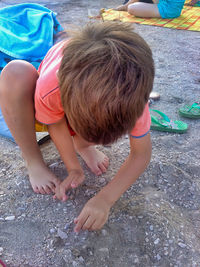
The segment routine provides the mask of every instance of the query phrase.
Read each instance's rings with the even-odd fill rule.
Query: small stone
[[[105,178],[100,178],[99,181],[101,184],[105,183],[106,179],[105,181]]]
[[[101,229],[103,230],[101,231],[103,236],[106,236],[107,235],[107,231],[105,229]]]
[[[75,261],[73,261],[72,264],[73,267],[78,267],[79,265],[80,264]]]
[[[16,216],[13,215],[5,217],[6,222],[7,221],[11,221],[15,219],[15,217]]]
[[[150,225],[149,229],[150,229],[152,232],[154,228],[153,225]]]
[[[58,236],[62,239],[67,239],[68,237],[68,235],[59,228],[58,227],[57,232]]]
[[[4,247],[0,247],[0,256],[2,254],[4,249],[2,248]]]
[[[53,228],[52,227],[49,231],[51,234],[55,233],[57,231]]]
[[[154,242],[155,246],[156,245],[160,242],[160,239],[158,237]]]
[[[78,258],[78,257],[82,256],[79,254],[81,254],[79,250],[75,248],[72,250],[72,252],[73,256]]]
[[[167,256],[168,255],[168,251],[164,251],[164,255]]]
[[[178,245],[182,248],[186,248],[187,246],[187,245],[181,242],[179,242]]]
[[[66,224],[64,228],[66,230],[68,230],[71,224],[72,223],[66,223]]]
[[[161,257],[158,253],[156,256],[156,257],[158,261],[162,258]]]
[[[135,258],[134,261],[134,263],[139,263],[139,259],[137,258]]]
[[[0,195],[3,195],[5,193],[2,191],[0,191]]]
[[[85,261],[83,257],[81,256],[77,258],[79,259],[78,260],[83,263]]]
[[[106,248],[100,248],[99,251],[105,253],[109,253],[109,249],[105,247]]]

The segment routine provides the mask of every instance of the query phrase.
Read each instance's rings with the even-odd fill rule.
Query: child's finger
[[[85,214],[80,214],[78,218],[76,219],[78,219],[76,225],[74,229],[74,231],[78,233],[82,228],[82,227],[89,216],[87,213]]]
[[[64,202],[67,201],[68,197],[66,194],[62,197],[62,201]]]
[[[95,218],[94,218],[91,216],[89,216],[82,227],[83,230],[87,230],[91,229],[95,222]]]
[[[64,193],[71,188],[71,182],[73,182],[69,179],[67,179],[64,181],[65,182],[61,184],[61,192],[63,193],[64,191]]]
[[[75,218],[74,221],[75,224],[77,224],[78,220],[78,218]]]
[[[71,187],[74,188],[78,187],[84,180],[84,177],[81,177],[73,179],[71,183]]]
[[[66,201],[67,199],[67,197],[66,192],[68,188],[64,187],[61,187],[60,190],[60,196],[62,201]]]
[[[76,182],[72,181],[71,186],[72,188],[76,188],[78,186]]]
[[[98,221],[97,219],[91,226],[91,227],[88,229],[93,231],[101,229],[103,225],[103,223]]]

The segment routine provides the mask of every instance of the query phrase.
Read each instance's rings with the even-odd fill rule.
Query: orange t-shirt
[[[50,125],[48,124],[53,124],[57,122],[62,119],[65,115],[63,107],[61,101],[60,93],[58,81],[56,74],[59,69],[62,57],[62,50],[67,41],[62,41],[53,46],[48,52],[40,65],[38,70],[39,74],[39,77],[36,84],[35,97],[35,116],[36,120],[43,124]],[[151,120],[148,104],[147,104],[141,117],[137,121],[133,129],[130,134],[132,137],[139,138],[145,136],[149,132],[150,128]]]

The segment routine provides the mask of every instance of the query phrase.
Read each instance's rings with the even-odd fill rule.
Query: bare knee
[[[21,60],[13,60],[5,66],[0,76],[0,97],[6,97],[6,95],[20,95],[32,93],[34,92],[36,82],[38,78],[38,74],[36,69],[29,63],[25,61]]]
[[[138,7],[137,3],[135,3],[130,5],[129,5],[127,10],[129,14],[136,16],[138,16],[138,11],[140,11],[140,7]]]
[[[137,17],[158,17],[159,19],[160,15],[158,9],[157,4],[153,4],[140,2],[137,2],[128,6],[128,13]]]

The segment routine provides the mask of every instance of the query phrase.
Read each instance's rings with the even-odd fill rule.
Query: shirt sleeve
[[[61,100],[59,90],[58,88],[54,88],[47,96],[41,97],[40,95],[36,94],[35,97],[35,111],[36,109],[35,117],[38,121],[44,124],[52,124],[57,122],[62,119],[65,115],[61,102]]]
[[[136,138],[141,138],[148,134],[149,130],[150,130],[151,120],[149,109],[149,107],[147,103],[144,109],[143,113],[136,122],[136,123],[130,134],[131,137]]]

